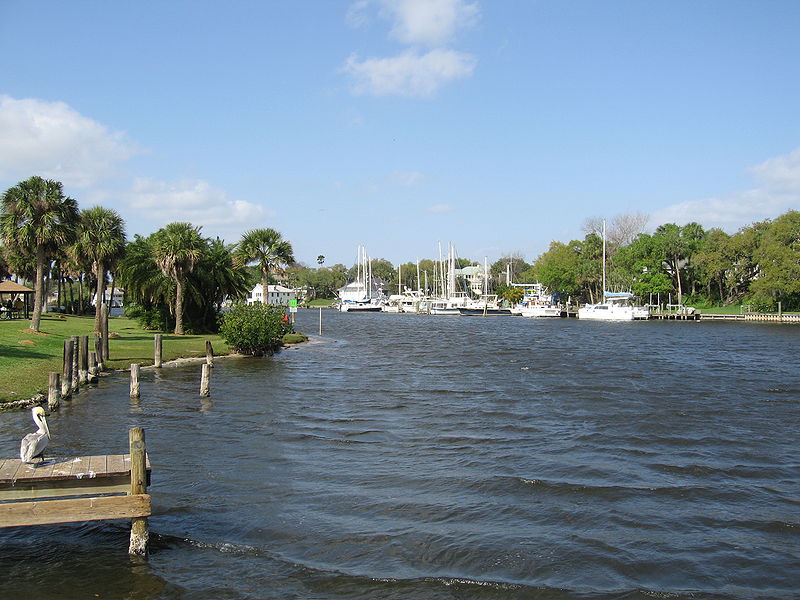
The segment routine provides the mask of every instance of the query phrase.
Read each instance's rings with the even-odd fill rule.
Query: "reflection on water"
[[[120,522],[0,530],[0,586],[4,598],[554,598],[646,598],[666,594],[679,598],[794,598],[800,574],[798,490],[800,455],[796,442],[800,379],[794,357],[799,328],[786,326],[713,323],[595,323],[574,321],[323,313],[324,336],[266,359],[220,359],[212,372],[211,398],[198,397],[200,366],[141,372],[141,399],[129,399],[126,377],[108,377],[49,416],[53,456],[125,451],[128,426],[144,426],[153,468],[153,549],[148,563],[132,563],[127,556],[127,525]],[[14,457],[20,436],[32,427],[28,413],[0,414],[0,452]],[[297,328],[314,334],[318,327],[318,311],[300,311]]]

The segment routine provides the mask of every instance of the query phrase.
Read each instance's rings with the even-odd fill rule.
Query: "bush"
[[[146,330],[168,331],[174,327],[174,317],[170,316],[167,306],[146,306],[141,304],[131,303],[126,303],[124,310],[125,316],[137,321],[142,328]]]
[[[292,327],[285,317],[284,307],[256,304],[251,305],[243,304],[236,304],[232,309],[225,313],[221,317],[219,334],[232,349],[239,353],[258,356],[272,353],[281,346],[284,335],[292,331]]]

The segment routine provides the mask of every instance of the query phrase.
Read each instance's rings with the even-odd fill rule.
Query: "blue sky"
[[[98,203],[120,211],[131,233],[149,234],[172,220],[190,221],[208,235],[235,242],[247,228],[274,227],[293,243],[297,259],[313,266],[321,253],[329,264],[355,262],[357,245],[396,264],[437,255],[437,242],[452,242],[462,257],[493,260],[512,253],[532,261],[554,240],[581,238],[584,220],[638,211],[650,215],[649,226],[694,221],[730,231],[800,206],[800,1],[704,1],[366,0],[137,2],[0,0],[0,190],[35,174],[60,180],[83,209]]]

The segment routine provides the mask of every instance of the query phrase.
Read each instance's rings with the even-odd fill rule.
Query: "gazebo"
[[[7,302],[11,302],[13,306],[15,299],[22,298],[24,314],[26,319],[30,318],[31,300],[34,290],[10,280],[0,281],[0,303],[4,308]],[[18,310],[15,307],[14,311]]]

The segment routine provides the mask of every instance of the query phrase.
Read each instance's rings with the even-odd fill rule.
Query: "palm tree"
[[[153,251],[156,264],[166,276],[173,280],[176,286],[175,305],[175,334],[180,335],[184,334],[183,325],[183,305],[184,283],[186,275],[192,271],[203,255],[207,242],[200,236],[200,227],[194,227],[189,223],[175,222],[169,224],[152,235]]]
[[[121,257],[125,248],[126,237],[124,220],[116,211],[99,206],[95,206],[81,212],[76,244],[80,253],[90,258],[96,281],[95,331],[100,331],[101,305],[105,290],[107,272],[110,265],[116,263]]]
[[[269,273],[280,269],[282,265],[290,265],[295,261],[291,244],[287,241],[283,240],[281,234],[272,228],[265,228],[247,231],[239,242],[235,255],[237,263],[242,266],[252,262],[257,262],[261,273],[262,293],[263,304],[267,304],[268,294]]]
[[[19,253],[32,255],[35,259],[34,306],[30,327],[33,331],[39,332],[44,293],[43,286],[44,271],[50,257],[55,251],[68,245],[73,241],[78,217],[77,203],[74,199],[64,196],[62,183],[34,176],[8,189],[2,196],[2,214],[0,214],[0,234],[5,244],[11,249]]]

